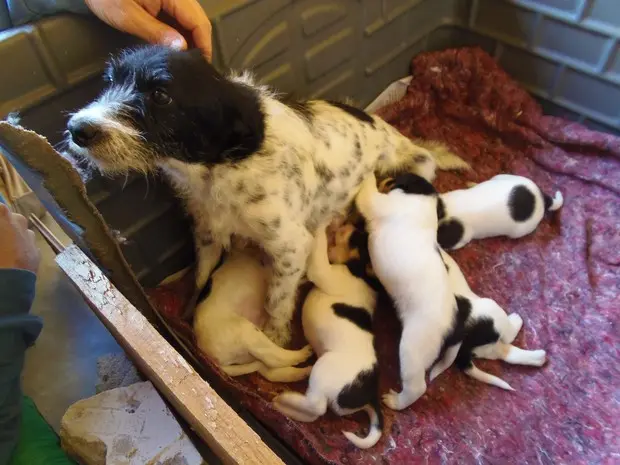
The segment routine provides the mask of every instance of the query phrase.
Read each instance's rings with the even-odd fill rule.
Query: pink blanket
[[[560,189],[566,203],[557,216],[545,220],[533,234],[517,241],[501,238],[475,242],[453,254],[473,288],[480,295],[494,298],[509,312],[519,312],[526,324],[515,342],[519,347],[547,350],[549,362],[541,369],[510,366],[499,362],[479,361],[476,365],[508,381],[517,391],[508,392],[474,381],[453,368],[434,381],[421,399],[403,412],[386,411],[384,436],[375,448],[361,452],[345,440],[340,430],[362,431],[369,422],[363,413],[343,420],[330,413],[311,425],[289,421],[271,408],[269,402],[275,394],[289,388],[305,390],[303,382],[293,386],[272,384],[255,375],[239,379],[224,378],[225,383],[256,416],[311,464],[366,464],[469,463],[571,464],[612,463],[620,461],[620,324],[620,139],[558,118],[543,116],[539,105],[481,49],[460,49],[419,55],[412,62],[413,78],[405,98],[382,110],[380,115],[408,136],[442,140],[474,166],[471,174],[440,173],[436,186],[442,191],[465,187],[467,181],[480,182],[499,173],[515,173],[530,177],[549,194]],[[392,311],[381,308],[375,318],[383,389],[399,388],[397,347],[400,329]],[[191,330],[177,318],[182,301],[178,287],[154,290],[161,309],[179,331],[190,337]],[[205,363],[219,375],[223,375],[205,359]]]

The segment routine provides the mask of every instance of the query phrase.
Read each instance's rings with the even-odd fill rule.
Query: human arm
[[[2,202],[0,196],[0,465],[6,464],[17,442],[20,422],[21,398],[20,376],[23,367],[26,348],[33,344],[41,330],[42,324],[39,318],[28,313],[35,296],[36,273],[39,261],[39,254],[34,241],[34,234],[27,229],[27,221],[23,216],[12,214]]]

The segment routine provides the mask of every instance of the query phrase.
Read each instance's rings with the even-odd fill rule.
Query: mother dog
[[[105,74],[109,84],[99,98],[73,115],[68,122],[68,153],[89,160],[103,172],[112,173],[163,171],[194,220],[197,258],[197,287],[202,288],[233,235],[257,242],[272,258],[272,272],[267,295],[266,309],[270,317],[265,333],[277,343],[284,344],[290,339],[290,322],[294,308],[296,289],[303,275],[316,228],[349,205],[365,175],[374,170],[380,175],[403,170],[414,171],[432,180],[436,167],[447,169],[467,168],[467,164],[438,144],[416,145],[383,121],[345,104],[323,101],[286,102],[265,87],[254,83],[248,74],[222,76],[197,52],[181,52],[150,46],[125,52],[112,61]]]

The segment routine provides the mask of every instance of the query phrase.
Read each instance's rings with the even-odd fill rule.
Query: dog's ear
[[[248,154],[258,150],[264,138],[264,116],[257,98],[255,95],[242,88],[238,88],[239,95],[234,96],[231,107],[224,102],[225,107],[224,111],[225,117],[223,122],[224,126],[223,130],[227,133],[227,139],[225,143],[225,149],[227,153],[227,159],[232,160],[244,158]]]
[[[191,107],[194,112],[191,125],[200,133],[201,150],[208,157],[208,161],[214,163],[227,161],[241,160],[259,149],[264,139],[264,117],[259,99],[255,90],[245,86],[229,81],[221,75],[209,64],[205,62],[204,66],[206,83],[201,84],[200,93],[192,97]]]
[[[411,173],[405,173],[395,176],[392,190],[400,189],[406,194],[429,195],[436,195],[437,192],[432,184],[424,178],[418,175]]]

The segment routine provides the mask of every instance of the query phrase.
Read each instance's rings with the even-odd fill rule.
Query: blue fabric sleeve
[[[34,343],[42,328],[41,318],[28,314],[35,295],[36,275],[30,271],[15,269],[0,269],[0,465],[7,464],[18,439],[21,407],[21,394],[20,377],[24,362],[26,348]]]
[[[90,12],[84,0],[0,0],[7,5],[10,18],[13,26],[17,26],[33,22],[43,17],[61,13],[71,13],[86,14]]]

